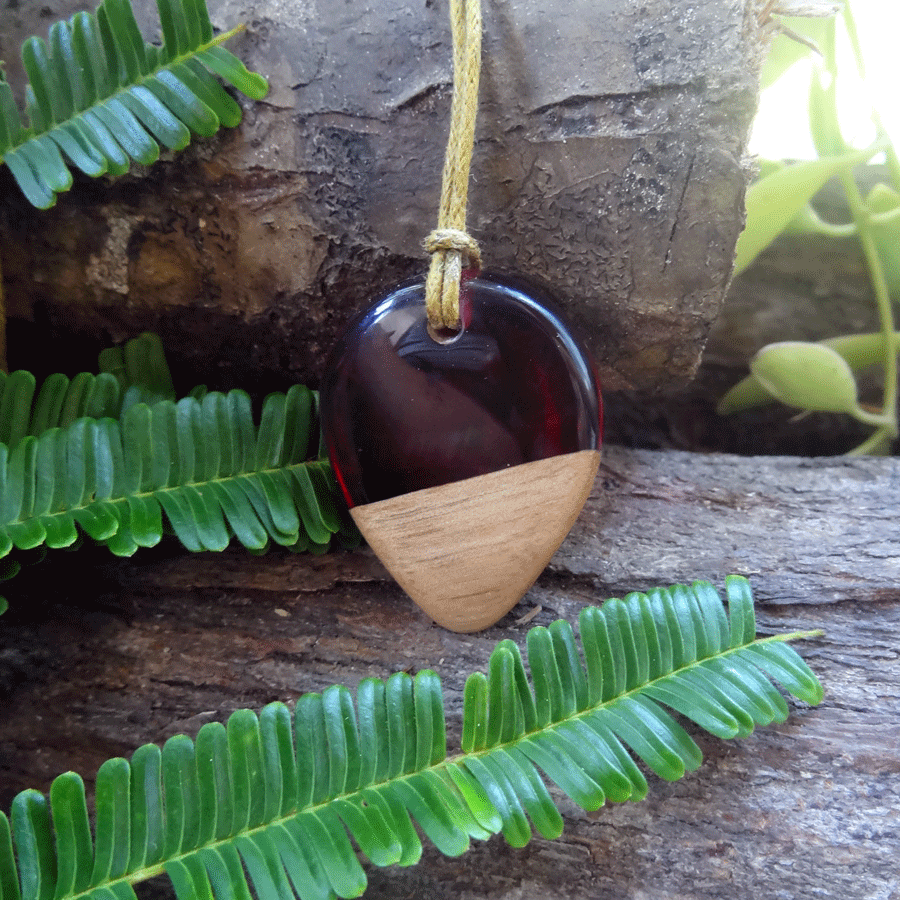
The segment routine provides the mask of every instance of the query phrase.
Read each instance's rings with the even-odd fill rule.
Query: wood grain
[[[542,572],[571,529],[594,483],[601,456],[598,450],[585,450],[518,465],[507,469],[353,508],[350,513],[368,543],[405,592],[439,625],[461,634],[479,631],[497,622],[514,606]]]
[[[8,810],[13,794],[27,787],[46,789],[54,775],[71,768],[91,779],[104,759],[226,717],[233,709],[293,700],[306,691],[403,670],[435,669],[444,681],[452,753],[458,745],[462,688],[468,672],[485,667],[492,646],[505,637],[522,644],[529,625],[576,619],[581,606],[637,588],[707,577],[720,586],[725,572],[749,574],[756,595],[759,633],[822,628],[825,636],[797,647],[825,684],[826,699],[814,710],[794,702],[788,722],[726,743],[692,731],[706,756],[700,770],[671,785],[651,776],[649,797],[639,804],[611,805],[588,815],[561,799],[566,831],[558,841],[535,840],[519,851],[494,838],[451,860],[428,848],[418,867],[369,871],[368,900],[835,900],[898,900],[900,896],[900,567],[895,511],[900,507],[900,459],[759,459],[608,449],[583,514],[545,572],[508,616],[483,633],[458,636],[436,626],[403,595],[368,549],[316,558],[274,553],[258,559],[238,551],[185,557],[152,550],[127,562],[88,552],[58,555],[5,586],[12,607],[0,623],[0,806]],[[170,896],[161,885],[140,889],[145,900]]]

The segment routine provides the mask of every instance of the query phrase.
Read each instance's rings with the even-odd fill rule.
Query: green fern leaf
[[[40,434],[24,436],[12,449],[0,444],[0,549],[69,546],[77,539],[76,523],[93,538],[106,543],[115,554],[129,555],[142,546],[154,546],[163,535],[163,513],[180,541],[191,551],[223,550],[233,537],[252,549],[263,549],[270,540],[287,547],[323,547],[348,526],[335,511],[333,476],[327,461],[306,458],[309,434],[315,425],[315,405],[308,390],[297,385],[286,394],[273,394],[264,401],[260,426],[255,426],[249,397],[244,392],[208,393],[200,400],[193,397],[134,404],[125,409],[121,420],[81,418],[64,427],[44,427],[49,421],[65,419],[66,409],[59,396],[73,391],[56,378],[38,406]]]
[[[251,98],[261,99],[269,89],[264,77],[248,71],[235,56],[220,45],[238,30],[215,37],[204,0],[157,0],[164,43],[161,48],[144,42],[128,0],[103,0],[95,15],[80,13],[51,27],[46,41],[33,36],[22,45],[22,61],[29,80],[26,89],[27,128],[18,112],[9,85],[0,78],[0,163],[5,162],[28,200],[42,209],[54,205],[57,194],[72,187],[71,165],[92,177],[126,172],[132,159],[147,166],[159,158],[160,144],[173,151],[185,148],[194,134],[208,138],[222,125],[235,126],[241,119],[241,109],[211,72]]]
[[[225,549],[233,536],[253,553],[263,553],[273,541],[296,551],[326,552],[334,536],[346,547],[358,544],[358,531],[336,505],[337,487],[320,445],[318,459],[310,459],[310,434],[318,418],[317,398],[301,385],[267,399],[258,435],[249,398],[245,393],[215,394],[198,385],[181,403],[174,403],[175,390],[159,337],[147,333],[99,354],[100,374],[80,373],[71,379],[60,373],[49,376],[38,390],[31,372],[0,373],[0,538],[1,579],[13,577],[22,566],[8,555],[14,550],[76,547],[84,534],[124,556],[158,543],[166,530],[173,530],[190,551]]]
[[[4,80],[2,70],[0,70],[0,156],[4,155],[11,146],[21,143],[25,134],[25,128],[22,122],[10,85]]]
[[[71,772],[53,781],[49,803],[35,791],[22,792],[13,802],[11,822],[0,812],[0,900],[134,900],[132,884],[166,872],[179,900],[278,900],[360,896],[367,885],[354,845],[377,866],[416,864],[422,852],[418,829],[445,855],[463,854],[471,842],[501,831],[512,846],[526,845],[534,830],[549,839],[560,835],[564,824],[545,782],[552,781],[585,810],[644,796],[648,785],[635,759],[669,780],[700,765],[700,750],[667,708],[715,734],[733,736],[753,726],[787,718],[787,705],[771,678],[807,704],[822,701],[821,683],[786,642],[809,634],[756,639],[752,597],[746,580],[731,575],[726,583],[728,612],[712,587],[704,582],[628,596],[581,612],[579,641],[566,621],[528,632],[528,674],[517,644],[503,640],[492,654],[486,674],[473,674],[465,686],[462,753],[448,758],[441,686],[434,672],[363,680],[354,700],[340,685],[299,698],[293,716],[281,702],[268,705],[259,715],[240,709],[227,722],[205,724],[194,742],[183,736],[139,748],[131,759],[107,761],[97,775],[95,830],[91,833],[83,782]]]

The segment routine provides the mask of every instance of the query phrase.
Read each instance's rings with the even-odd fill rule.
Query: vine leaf
[[[750,266],[759,254],[780,235],[831,177],[867,160],[884,148],[883,142],[876,142],[871,148],[847,152],[838,156],[798,162],[770,172],[750,186],[746,195],[746,227],[737,240],[734,274],[738,275]]]
[[[794,341],[784,341],[764,346],[750,362],[751,372],[771,395],[786,405],[808,410],[855,414],[859,408],[857,384],[850,366],[836,350],[823,344]]]
[[[838,354],[844,361],[852,372],[857,372],[883,361],[885,339],[881,332],[838,336],[817,342]],[[720,399],[716,409],[719,414],[730,414],[772,402],[779,398],[768,390],[757,376],[751,373],[735,385]]]
[[[239,29],[215,37],[204,0],[156,0],[164,41],[161,47],[143,41],[128,0],[103,0],[95,14],[79,13],[50,27],[47,41],[33,36],[22,45],[22,62],[29,79],[26,89],[27,126],[22,120],[9,85],[0,74],[0,162],[5,162],[28,200],[41,209],[54,205],[57,194],[72,187],[71,165],[93,177],[127,172],[131,159],[148,166],[160,156],[160,144],[173,151],[185,148],[193,134],[209,138],[221,125],[236,126],[242,117],[240,107],[213,75],[217,75],[250,98],[261,99],[269,89],[264,77],[250,71],[232,54],[219,45]]]
[[[699,767],[701,751],[672,712],[721,738],[748,736],[756,726],[787,719],[788,705],[772,679],[802,701],[816,705],[824,697],[820,682],[787,641],[810,633],[756,639],[753,601],[747,580],[731,575],[726,581],[728,612],[713,587],[705,582],[632,594],[583,611],[579,619],[580,641],[564,620],[527,632],[527,668],[517,645],[508,639],[495,647],[486,672],[471,675],[465,687],[461,753],[448,758],[442,690],[437,676],[429,671],[361,681],[354,699],[342,685],[300,697],[292,714],[282,703],[234,713],[226,724],[204,724],[194,741],[183,735],[139,748],[129,760],[108,760],[96,774],[96,824],[91,833],[84,783],[72,772],[55,779],[48,798],[30,789],[14,798],[9,820],[0,812],[0,900],[135,900],[132,884],[166,872],[180,900],[271,900],[357,897],[367,882],[355,848],[376,865],[413,865],[423,852],[419,830],[445,855],[461,855],[471,842],[499,832],[515,847],[529,842],[533,830],[550,839],[560,834],[564,824],[546,784],[549,780],[585,810],[645,796],[649,786],[639,762],[669,781]]]

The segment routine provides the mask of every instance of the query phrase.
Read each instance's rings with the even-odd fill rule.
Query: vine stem
[[[891,436],[888,429],[880,427],[867,439],[862,443],[848,452],[847,456],[883,455],[886,453],[887,447],[891,439]]]
[[[884,379],[881,428],[885,428],[892,439],[898,436],[897,415],[898,386],[897,337],[892,305],[882,263],[871,232],[871,216],[850,170],[845,170],[839,176],[848,201],[848,205],[857,228],[858,236],[867,264],[870,278],[875,294],[876,303],[884,341]]]
[[[857,225],[859,238],[868,265],[870,278],[873,286],[884,339],[884,383],[882,415],[887,421],[879,426],[874,434],[851,452],[855,455],[883,449],[885,444],[898,435],[897,416],[898,382],[898,368],[897,363],[898,343],[891,300],[880,256],[871,232],[873,224],[894,218],[892,214],[873,215],[866,205],[850,170],[841,173],[841,180],[854,221]],[[848,1],[841,11],[860,79],[867,92],[868,88],[865,60],[854,15]],[[870,101],[871,117],[876,129],[877,139],[886,143],[884,150],[886,164],[896,189],[900,190],[900,162],[893,144],[889,139],[874,103]]]
[[[4,373],[8,372],[6,331],[7,321],[5,296],[3,284],[3,277],[2,264],[0,264],[0,370]]]

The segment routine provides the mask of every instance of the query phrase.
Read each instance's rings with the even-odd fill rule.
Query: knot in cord
[[[432,254],[450,251],[455,251],[466,256],[469,268],[481,269],[481,258],[479,245],[467,232],[451,228],[443,228],[432,231],[424,241],[424,247],[427,252]]]
[[[425,240],[424,247],[432,256],[426,283],[426,311],[431,327],[436,330],[458,330],[460,326],[459,296],[462,273],[464,268],[480,269],[481,263],[480,249],[476,241],[464,231],[450,228],[434,230]]]

